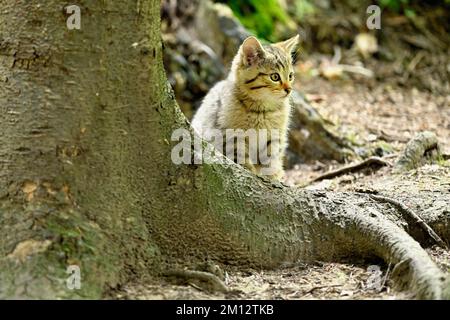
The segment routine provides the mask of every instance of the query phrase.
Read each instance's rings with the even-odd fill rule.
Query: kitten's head
[[[298,35],[285,41],[264,46],[254,37],[249,37],[243,42],[233,63],[233,67],[234,75],[240,89],[248,96],[256,100],[275,101],[279,101],[288,98],[292,90],[294,79],[293,59],[292,56],[296,50],[299,40]]]

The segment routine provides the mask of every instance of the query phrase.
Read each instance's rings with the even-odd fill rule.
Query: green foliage
[[[412,19],[416,18],[416,13],[411,7],[411,1],[409,0],[378,0],[382,8],[385,8],[389,10],[397,13],[401,13],[407,17],[407,18]],[[449,0],[444,0],[447,1]]]
[[[272,42],[280,40],[280,31],[288,26],[294,25],[295,30],[295,22],[302,21],[305,17],[316,13],[317,9],[313,0],[290,0],[289,8],[285,9],[280,3],[280,0],[215,0],[218,2],[226,3],[232,10],[236,16],[246,28],[260,38],[265,39]],[[420,13],[414,10],[421,1],[407,0],[376,0],[381,8],[393,12],[404,15],[413,21]],[[434,0],[433,3],[447,7],[450,4],[450,0]]]
[[[417,4],[421,2],[419,1],[407,0],[378,0],[378,2],[382,8],[385,8],[391,11],[398,13],[402,13],[409,18],[412,19],[416,17],[416,12],[412,9],[413,3]],[[434,0],[436,1],[432,1],[436,6],[436,4],[445,6],[450,4],[450,0]]]
[[[275,27],[277,23],[287,23],[290,19],[288,15],[277,0],[229,0],[227,1],[221,1],[227,3],[244,26],[259,37],[271,41],[275,41]]]
[[[400,12],[400,10],[409,5],[410,0],[378,0],[378,1],[381,6],[381,7],[386,8],[392,11],[396,12]]]

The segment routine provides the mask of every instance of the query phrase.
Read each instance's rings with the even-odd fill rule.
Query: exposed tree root
[[[395,165],[395,170],[398,171],[409,170],[417,167],[421,162],[425,154],[431,150],[435,149],[439,152],[439,148],[438,141],[436,135],[432,132],[425,131],[418,134],[408,142],[402,155],[400,156]]]
[[[441,239],[431,227],[412,210],[404,205],[404,204],[394,199],[385,196],[377,195],[372,195],[369,197],[375,200],[391,204],[397,207],[400,212],[404,215],[406,215],[406,219],[412,219],[415,223],[419,224],[424,231],[433,239],[435,243],[444,248],[448,248],[447,244]]]
[[[238,238],[247,251],[247,257],[260,257],[262,266],[271,268],[287,261],[302,261],[319,260],[338,261],[343,258],[368,258],[381,257],[387,264],[398,265],[393,276],[399,289],[407,289],[418,299],[440,299],[449,298],[443,293],[445,276],[420,245],[403,229],[374,208],[373,202],[366,202],[366,196],[348,193],[307,192],[281,186],[274,188],[269,185],[257,183],[257,179],[248,178],[253,182],[247,181],[246,173],[242,173],[240,182],[230,184],[223,194],[231,192],[230,199],[236,200],[231,190],[240,190],[241,185],[256,185],[255,194],[247,193],[242,199],[239,215],[227,215],[226,227],[218,226],[229,234]],[[212,206],[209,212],[215,212],[219,208]],[[223,219],[219,212],[213,216]],[[214,195],[210,203],[217,203]],[[225,181],[229,178],[220,175]]]
[[[373,165],[382,166],[390,166],[392,165],[388,162],[378,157],[371,157],[359,163],[349,165],[326,173],[321,175],[313,180],[314,182],[316,181],[320,181],[326,179],[331,179],[338,176],[352,172],[354,172],[365,168]]]
[[[347,205],[341,212],[349,222],[340,228],[345,234],[350,237],[343,241],[350,241],[357,247],[366,248],[368,254],[371,252],[382,258],[388,263],[394,264],[396,272],[392,272],[397,284],[401,288],[407,288],[416,295],[416,298],[423,299],[450,299],[444,291],[444,284],[446,277],[430,258],[426,252],[408,233],[386,218],[382,214],[369,216],[350,202],[346,201]],[[342,223],[341,219],[333,219],[338,227]],[[338,216],[332,213],[332,216]],[[357,236],[353,235],[354,232]]]

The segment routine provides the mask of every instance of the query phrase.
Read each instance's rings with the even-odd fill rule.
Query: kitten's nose
[[[289,94],[292,90],[291,86],[287,83],[283,83],[282,86],[282,87],[287,94]]]

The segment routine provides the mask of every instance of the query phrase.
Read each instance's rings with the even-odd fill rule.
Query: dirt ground
[[[312,265],[299,264],[295,266],[283,267],[277,270],[251,270],[244,272],[233,271],[227,272],[226,284],[231,293],[211,293],[194,282],[184,285],[178,285],[166,280],[151,280],[145,283],[130,283],[110,294],[109,299],[133,299],[142,300],[167,299],[172,300],[211,299],[244,299],[249,300],[270,299],[277,300],[340,299],[344,300],[353,299],[407,299],[411,298],[407,293],[394,290],[389,277],[392,266],[364,265],[337,263],[324,263],[319,261]],[[445,271],[450,270],[450,252],[434,247],[427,250],[433,259]],[[379,286],[374,285],[373,278],[379,269]]]
[[[315,108],[327,119],[336,125],[341,134],[351,139],[357,145],[380,143],[393,154],[388,161],[394,162],[396,156],[415,133],[425,130],[434,131],[438,136],[444,154],[450,154],[450,93],[446,95],[422,91],[414,87],[401,87],[385,82],[378,82],[352,78],[331,81],[315,75],[315,77],[299,77],[298,86]],[[163,279],[151,280],[145,283],[131,283],[111,293],[109,298],[116,299],[406,299],[410,298],[406,293],[395,290],[389,277],[392,266],[371,264],[363,261],[359,264],[333,263],[325,263],[318,261],[311,265],[300,264],[283,267],[277,270],[251,270],[244,272],[231,269],[226,270],[226,284],[231,293],[211,293],[194,282],[178,285]],[[343,191],[352,191],[362,188],[406,193],[412,189],[422,192],[438,192],[447,206],[450,206],[450,164],[448,160],[438,164],[428,164],[405,175],[392,177],[390,167],[385,167],[375,172],[362,171],[315,183],[310,183],[316,176],[344,165],[333,162],[319,162],[297,165],[287,172],[285,182],[293,186],[315,189]],[[427,248],[431,256],[444,271],[450,271],[450,252],[438,247]],[[374,279],[379,282],[374,286]]]
[[[381,81],[355,76],[349,76],[335,80],[328,80],[320,76],[310,77],[304,75],[311,73],[317,65],[316,61],[307,61],[298,67],[300,74],[297,84],[297,89],[304,93],[310,103],[338,132],[340,136],[345,137],[354,144],[358,153],[359,146],[363,149],[369,146],[382,148],[384,155],[388,154],[388,161],[394,163],[398,154],[403,150],[407,142],[416,134],[421,131],[432,131],[437,135],[441,152],[447,156],[450,155],[450,91],[444,89],[445,85],[435,92],[419,89],[413,86],[400,86],[396,84],[398,77],[385,78]],[[324,162],[315,161],[315,163],[299,164],[287,173],[285,182],[290,185],[306,186],[313,179],[326,172],[344,166],[334,161]],[[361,180],[361,176],[356,179],[361,184],[368,184],[375,183],[379,177],[386,175],[390,170],[382,170],[377,174],[369,175],[368,179]],[[351,180],[353,176],[343,176],[347,181]],[[449,162],[441,163],[444,167],[448,168]],[[389,63],[380,67],[384,69],[389,68]],[[334,181],[326,181],[325,184],[335,184]],[[343,190],[339,187],[333,190]]]

